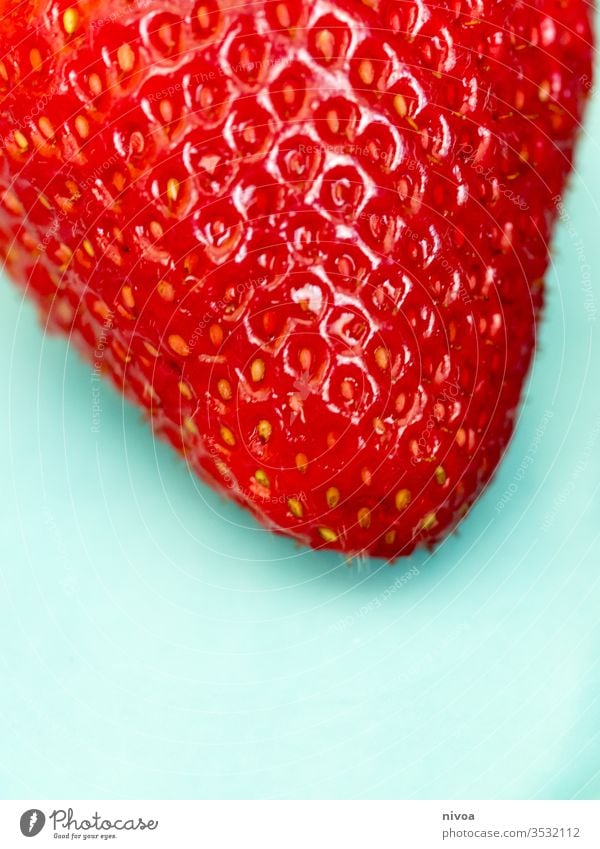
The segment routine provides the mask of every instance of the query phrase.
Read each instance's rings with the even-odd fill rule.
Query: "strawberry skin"
[[[308,3],[290,0],[235,4],[231,0],[6,2],[2,3],[0,81],[0,241],[5,268],[37,302],[46,321],[70,337],[95,367],[148,412],[154,430],[180,450],[193,470],[253,512],[263,524],[309,545],[393,559],[420,544],[435,544],[459,522],[490,478],[509,440],[532,355],[557,198],[563,190],[591,76],[592,37],[589,5],[581,0],[435,0],[338,0]]]

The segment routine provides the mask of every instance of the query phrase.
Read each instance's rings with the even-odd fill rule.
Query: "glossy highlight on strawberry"
[[[492,475],[509,440],[532,356],[558,196],[564,189],[591,75],[592,36],[588,3],[557,0],[368,0],[273,0],[236,4],[229,0],[80,0],[3,1],[0,25],[0,241],[5,269],[37,302],[46,321],[69,336],[91,363],[145,410],[156,433],[171,441],[194,471],[253,512],[264,525],[314,547],[393,558],[438,541],[460,521]]]

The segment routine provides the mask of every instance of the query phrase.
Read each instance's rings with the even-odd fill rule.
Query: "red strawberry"
[[[391,558],[441,538],[465,513],[492,474],[508,441],[531,358],[556,204],[568,173],[591,69],[590,9],[584,0],[384,0],[276,1],[241,4],[226,0],[4,1],[0,29],[5,52],[0,65],[2,168],[1,242],[7,268],[30,292],[55,326],[70,334],[85,355],[149,412],[154,429],[182,451],[192,467],[274,529],[306,543]]]

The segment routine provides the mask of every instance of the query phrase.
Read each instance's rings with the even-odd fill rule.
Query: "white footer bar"
[[[440,847],[472,849],[536,847],[572,847],[576,849],[600,849],[600,803],[595,801],[452,801],[43,801],[25,800],[0,802],[0,847],[6,848],[80,845],[125,847],[158,847],[222,849],[335,849],[434,849]]]

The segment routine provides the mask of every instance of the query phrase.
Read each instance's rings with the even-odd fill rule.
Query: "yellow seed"
[[[160,223],[156,221],[152,221],[148,226],[148,230],[151,235],[155,240],[159,240],[164,234],[164,230]]]
[[[128,72],[132,70],[135,64],[135,53],[129,44],[125,43],[118,48],[117,55],[117,60],[119,65],[124,72]]]
[[[263,441],[267,442],[270,438],[272,434],[272,427],[269,421],[265,419],[263,419],[258,422],[257,429],[258,434]]]
[[[39,127],[42,133],[49,139],[54,133],[54,128],[50,120],[46,116],[42,116],[38,122]]]
[[[160,352],[150,343],[146,341],[144,341],[144,345],[149,354],[154,357],[157,358],[160,356]]]
[[[38,254],[41,252],[37,240],[33,238],[31,234],[24,232],[22,236],[23,243],[27,249],[29,251],[34,254]],[[17,200],[17,207],[14,211],[18,214],[24,214],[25,211],[21,204]]]
[[[39,71],[42,66],[43,62],[42,57],[40,51],[36,48],[32,48],[30,52],[30,62],[34,71]]]
[[[187,400],[191,400],[193,396],[192,397],[192,392],[190,388],[186,382],[180,381],[178,385],[180,392]]]
[[[16,214],[20,215],[24,213],[24,208],[22,204],[16,195],[11,191],[7,189],[4,194],[2,199],[6,207],[11,211]],[[35,240],[33,240],[33,244],[36,244]]]
[[[327,112],[326,119],[329,130],[334,134],[336,134],[339,132],[340,124],[339,117],[336,111],[332,109]]]
[[[326,500],[329,508],[334,508],[338,503],[340,499],[340,494],[339,490],[335,487],[329,487],[326,493]]]
[[[381,346],[375,350],[375,360],[378,366],[383,370],[387,368],[389,364],[389,358],[387,350]]]
[[[173,285],[169,282],[164,280],[159,282],[157,286],[157,291],[160,297],[166,301],[171,302],[174,300],[175,295],[175,291]]]
[[[165,124],[169,124],[173,119],[173,108],[171,102],[166,99],[162,99],[159,105],[159,111],[162,118]]]
[[[82,245],[87,254],[91,257],[94,257],[94,249],[89,239],[87,239],[87,238],[83,240]]]
[[[175,178],[170,178],[167,183],[167,193],[168,197],[172,202],[176,201],[179,193],[180,185],[179,181]]]
[[[87,120],[84,115],[79,115],[75,120],[75,127],[77,131],[81,138],[87,138],[89,134],[89,124]]]
[[[282,28],[289,28],[291,21],[289,11],[284,3],[279,3],[276,8],[276,14],[278,21]]]
[[[305,453],[298,453],[295,458],[297,468],[301,473],[305,473],[307,469],[308,465],[308,459]]]
[[[197,11],[197,19],[199,24],[202,29],[208,29],[210,21],[209,11],[206,6],[200,6]]]
[[[303,370],[308,372],[310,369],[312,358],[310,350],[306,348],[302,348],[299,354],[300,365]]]
[[[325,542],[332,543],[337,541],[337,535],[332,529],[325,527],[321,527],[318,529],[320,535]]]
[[[66,244],[61,242],[58,249],[56,250],[56,254],[60,260],[64,263],[69,263],[73,256],[73,253],[70,247]]]
[[[60,321],[66,324],[71,323],[74,313],[72,306],[67,302],[62,300],[57,302],[56,303],[55,308],[56,314]]]
[[[369,508],[359,508],[357,515],[358,522],[361,528],[366,529],[370,527],[371,521],[371,514]]]
[[[443,466],[438,466],[435,471],[435,475],[437,483],[441,485],[445,483],[447,478],[446,473]]]
[[[119,304],[118,306],[117,304],[117,312],[123,317],[128,320],[134,320],[134,317],[131,312],[128,311],[123,305]]]
[[[190,353],[189,347],[185,341],[181,336],[176,334],[173,334],[168,337],[168,343],[172,350],[180,356],[187,357]]]
[[[400,489],[396,494],[395,498],[395,502],[396,508],[400,511],[407,507],[411,500],[411,492],[407,489]]]
[[[549,80],[544,80],[541,84],[539,88],[539,98],[541,102],[545,102],[549,100],[551,92],[551,84]]]
[[[430,512],[425,515],[421,521],[420,526],[422,530],[427,531],[431,530],[437,523],[437,518],[435,512]]]
[[[190,433],[194,435],[198,435],[198,430],[193,420],[189,417],[184,418],[184,428]]]
[[[114,173],[112,178],[112,182],[115,187],[120,192],[122,191],[125,185],[126,180],[124,176],[121,172],[118,171]],[[117,233],[117,228],[115,228],[114,232]],[[117,239],[122,242],[122,238]]]
[[[218,391],[221,396],[224,400],[230,400],[232,396],[232,390],[231,385],[228,380],[224,379],[220,379],[217,385]]]
[[[119,358],[126,364],[130,362],[132,358],[125,349],[117,340],[113,341],[111,346],[114,351]]]
[[[405,98],[401,94],[397,94],[393,100],[393,104],[396,111],[400,117],[404,117],[408,114],[408,109],[407,104]]]
[[[79,188],[76,182],[72,180],[66,180],[65,185],[72,199],[78,199],[80,196]]]
[[[234,446],[236,442],[233,432],[225,426],[220,427],[220,433],[223,440],[226,444],[230,446]]]
[[[334,55],[335,40],[333,35],[330,30],[324,29],[318,32],[316,39],[316,45],[326,60],[330,62]]]
[[[518,89],[515,96],[514,101],[515,108],[520,111],[524,105],[525,101],[525,95],[524,90]]]
[[[366,59],[361,61],[358,69],[358,73],[362,82],[366,85],[370,85],[373,83],[375,76],[375,70],[373,64],[370,60]]]
[[[293,86],[289,83],[285,84],[282,90],[283,98],[284,102],[288,105],[292,105],[296,98],[296,92]],[[256,137],[256,131],[253,129],[252,133],[253,139]],[[245,131],[244,138],[247,140],[248,131]]]
[[[92,73],[89,78],[89,86],[91,91],[94,95],[98,95],[102,90],[102,83],[101,79],[98,74]]]
[[[461,427],[457,432],[455,438],[457,443],[461,448],[466,442],[466,431]]]
[[[67,34],[71,35],[77,29],[79,21],[79,14],[76,8],[70,7],[63,13],[63,25]]]
[[[259,382],[264,378],[265,370],[265,364],[263,360],[258,358],[253,361],[250,368],[252,380],[255,382]]]
[[[29,143],[25,135],[20,131],[18,130],[14,132],[14,137],[15,141],[19,147],[23,150],[28,149]]]
[[[298,499],[294,498],[290,498],[288,501],[288,505],[293,515],[297,518],[301,518],[303,515],[303,508],[301,503]]]
[[[342,396],[347,400],[352,400],[354,396],[354,387],[352,383],[347,380],[343,380],[340,385],[341,391]]]
[[[122,298],[125,305],[128,309],[133,309],[135,305],[135,301],[132,289],[129,285],[122,286]]]
[[[109,319],[112,315],[111,311],[104,301],[96,300],[93,305],[93,311],[101,317],[105,321]]]
[[[217,347],[222,343],[223,337],[223,332],[220,326],[216,324],[210,326],[209,335],[212,343]]]
[[[270,487],[270,482],[268,477],[264,470],[260,469],[255,472],[255,478],[259,484],[266,487]]]
[[[387,544],[391,544],[395,541],[396,535],[396,531],[394,530],[389,530],[385,535],[385,541]]]

